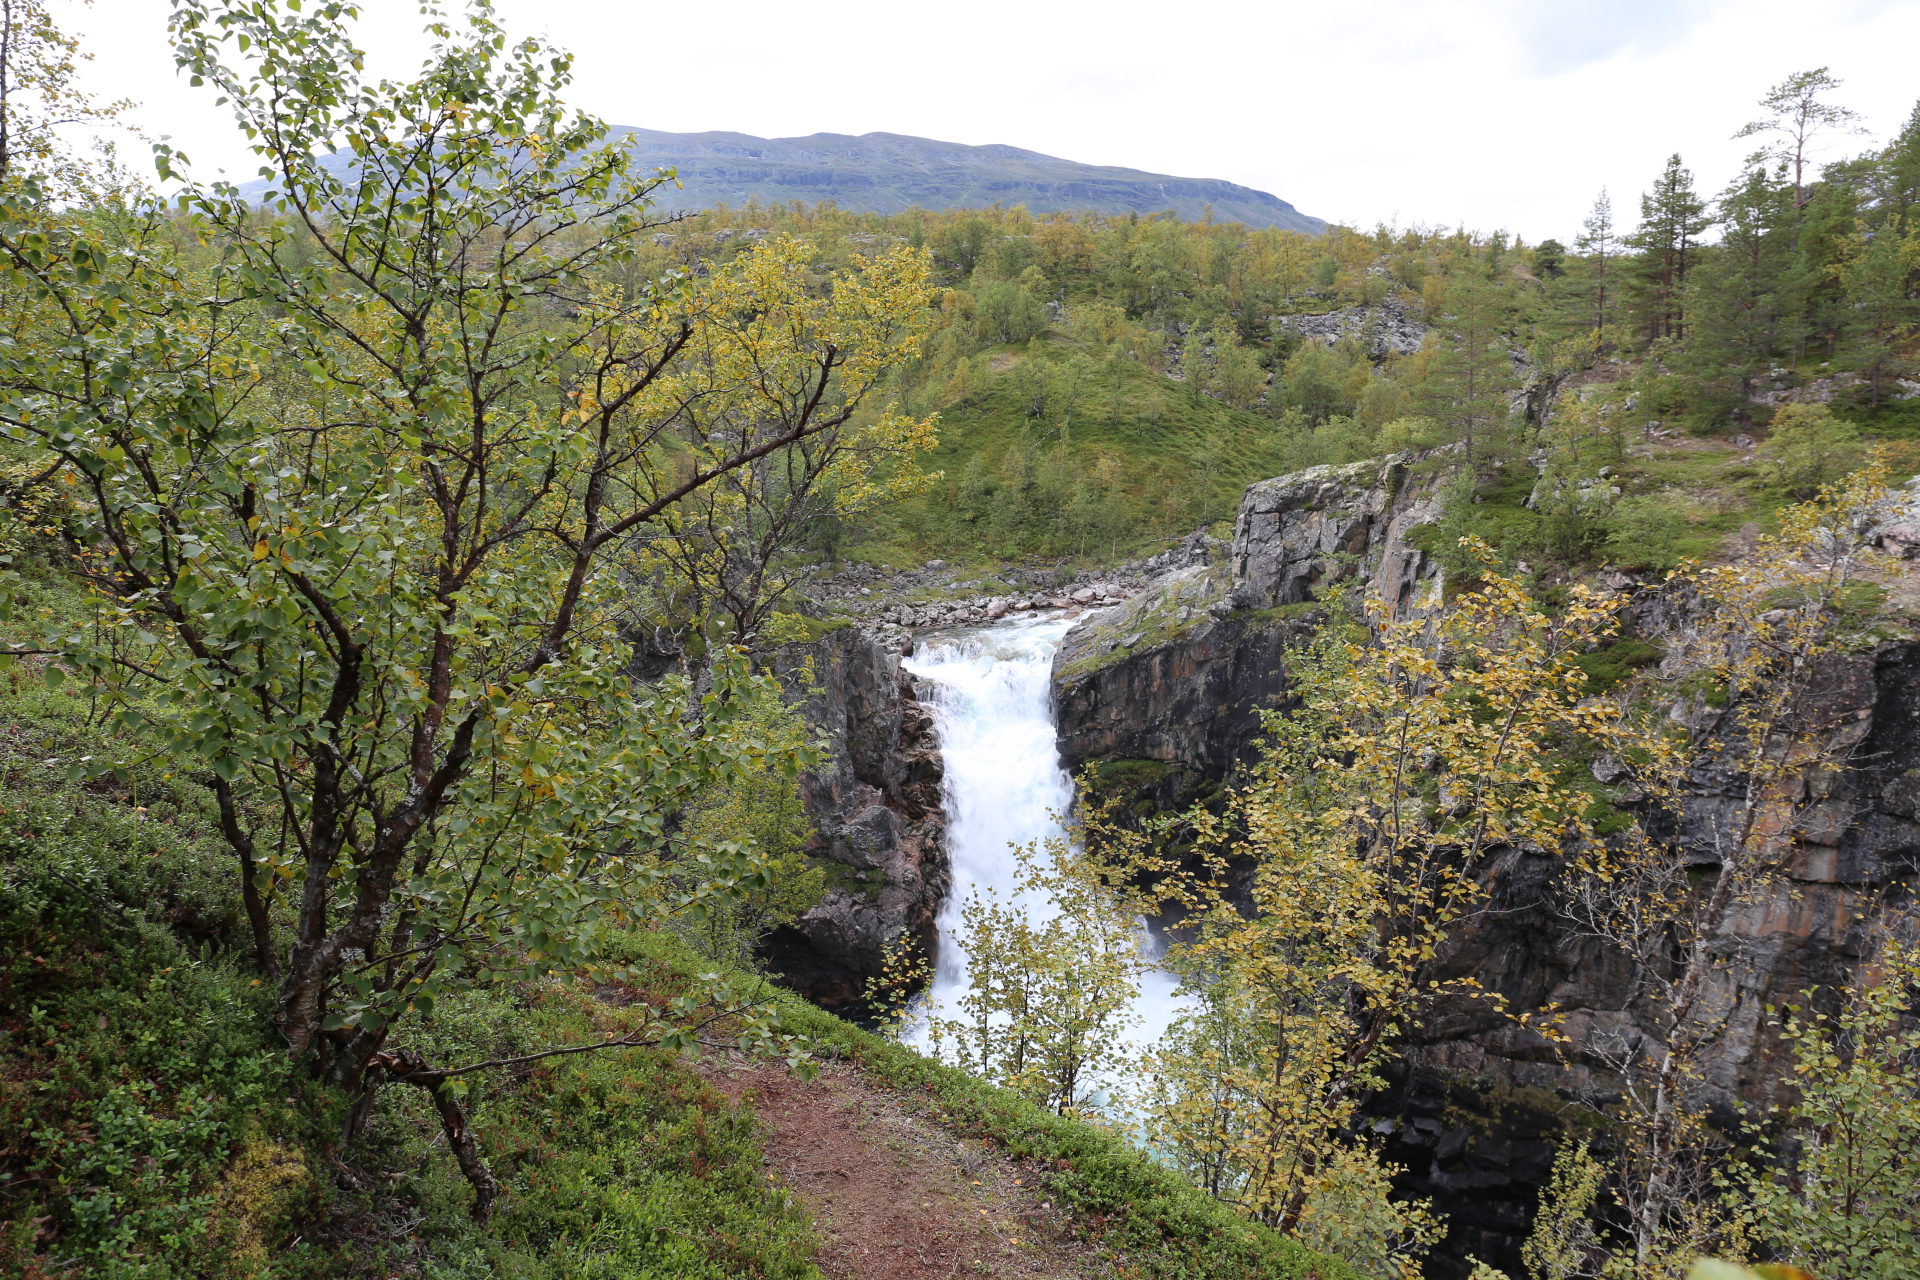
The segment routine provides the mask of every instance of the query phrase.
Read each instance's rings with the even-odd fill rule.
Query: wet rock
[[[1239,615],[1216,621],[1204,613],[1205,605],[1225,597],[1224,573],[1199,567],[1171,575],[1123,606],[1091,613],[1064,638],[1054,658],[1054,693],[1059,750],[1070,772],[1094,761],[1147,760],[1217,777],[1251,754],[1261,710],[1273,705],[1285,687],[1283,648],[1298,626],[1287,621]]]

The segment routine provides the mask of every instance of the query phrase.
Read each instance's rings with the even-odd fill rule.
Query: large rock
[[[1299,603],[1336,582],[1369,577],[1372,590],[1396,611],[1417,605],[1416,588],[1431,569],[1425,553],[1405,540],[1411,529],[1435,520],[1442,514],[1436,491],[1437,465],[1418,475],[1413,457],[1398,455],[1386,459],[1316,467],[1249,486],[1236,516],[1232,548],[1233,599],[1242,608],[1262,609]]]
[[[1286,687],[1284,648],[1309,627],[1316,604],[1358,586],[1379,595],[1397,609],[1413,609],[1438,596],[1438,571],[1406,535],[1441,514],[1434,494],[1445,469],[1445,457],[1418,469],[1419,458],[1398,456],[1343,466],[1323,466],[1252,485],[1240,504],[1227,563],[1195,563],[1163,575],[1121,606],[1091,612],[1065,637],[1055,655],[1053,677],[1059,748],[1070,771],[1096,763],[1122,766],[1117,776],[1155,784],[1154,799],[1173,803],[1255,756],[1262,712],[1277,707]]]
[[[1566,1117],[1618,1095],[1614,1054],[1654,1036],[1660,1023],[1622,957],[1580,933],[1556,908],[1563,889],[1561,859],[1539,851],[1511,849],[1497,853],[1483,870],[1489,908],[1457,933],[1443,959],[1446,976],[1472,976],[1518,1012],[1559,1008],[1568,1042],[1558,1048],[1521,1029],[1484,1000],[1462,1001],[1429,1017],[1391,1088],[1368,1103],[1387,1158],[1409,1170],[1398,1184],[1406,1194],[1430,1198],[1450,1219],[1451,1233],[1431,1274],[1441,1280],[1469,1274],[1462,1260],[1470,1254],[1514,1273],[1543,1176],[1542,1144],[1559,1141]],[[1720,1019],[1700,1080],[1715,1119],[1730,1126],[1742,1112],[1783,1101],[1793,1064],[1768,1008],[1801,1001],[1809,989],[1832,995],[1860,981],[1870,928],[1890,913],[1911,918],[1915,901],[1905,886],[1920,863],[1920,648],[1908,641],[1827,661],[1802,712],[1828,718],[1850,763],[1836,774],[1812,772],[1801,782],[1812,799],[1795,831],[1784,879],[1737,909],[1713,946],[1718,959],[1702,1003]],[[1713,865],[1710,832],[1739,798],[1741,780],[1708,758],[1695,767],[1686,820],[1702,868]]]
[[[856,1013],[862,1009],[866,981],[881,974],[886,952],[904,939],[924,952],[933,945],[936,915],[949,887],[941,795],[942,764],[929,712],[915,699],[911,679],[900,670],[898,656],[858,629],[847,626],[811,643],[785,646],[772,664],[804,718],[828,740],[827,763],[802,778],[802,799],[817,832],[810,852],[838,866],[825,899],[795,922],[775,930],[762,944],[762,957],[786,985],[825,1007]]]
[[[1057,739],[1064,765],[1074,773],[1090,762],[1148,761],[1207,776],[1221,776],[1251,754],[1260,729],[1259,715],[1286,687],[1282,648],[1296,625],[1285,619],[1230,609],[1224,569],[1198,567],[1169,575],[1153,588],[1121,606],[1092,613],[1064,637],[1053,662]]]

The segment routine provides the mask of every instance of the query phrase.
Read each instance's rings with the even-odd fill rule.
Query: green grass
[[[1021,347],[990,348],[968,359],[981,370],[965,398],[946,400],[933,389],[915,411],[938,410],[940,443],[925,464],[943,475],[927,492],[876,515],[850,537],[846,554],[881,564],[912,565],[932,556],[1010,560],[1033,554],[1103,559],[1154,549],[1154,541],[1188,533],[1202,523],[1231,518],[1246,484],[1290,470],[1296,446],[1272,418],[1239,410],[1132,362],[1099,364],[1082,376],[1069,413],[1057,393],[1035,416],[1033,387],[1063,378],[1075,354],[1066,343],[1041,341]]]
[[[477,1082],[471,1099],[476,1129],[508,1195],[484,1232],[467,1219],[471,1193],[438,1139],[438,1122],[417,1090],[388,1088],[363,1144],[339,1148],[344,1099],[290,1065],[269,1024],[271,989],[257,979],[245,946],[232,874],[200,787],[155,762],[112,785],[68,783],[65,764],[104,745],[81,697],[48,691],[18,670],[0,677],[0,780],[0,1275],[31,1277],[328,1277],[385,1274],[410,1263],[431,1277],[814,1278],[812,1226],[765,1179],[750,1114],[731,1106],[679,1059],[648,1051],[567,1059]],[[565,987],[449,1000],[410,1040],[445,1062],[582,1038],[619,1015]],[[365,1190],[342,1189],[338,1161],[356,1166]]]

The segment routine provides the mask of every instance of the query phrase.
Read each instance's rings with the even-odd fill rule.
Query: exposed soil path
[[[812,1082],[788,1074],[783,1066],[737,1057],[705,1058],[703,1072],[718,1089],[755,1110],[770,1176],[787,1186],[816,1219],[823,1240],[820,1267],[833,1280],[932,1280],[942,1277],[1076,1278],[1112,1275],[1090,1247],[1072,1238],[1065,1218],[1034,1185],[1032,1173],[1017,1162],[982,1150],[913,1114],[895,1094],[849,1063],[825,1064]]]

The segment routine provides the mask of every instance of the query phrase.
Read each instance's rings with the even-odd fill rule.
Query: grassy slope
[[[438,1277],[815,1277],[813,1226],[764,1175],[751,1114],[728,1103],[681,1060],[649,1050],[563,1059],[475,1083],[475,1126],[509,1194],[487,1231],[467,1221],[468,1189],[447,1155],[424,1097],[388,1088],[366,1139],[349,1151],[337,1145],[343,1099],[288,1066],[268,1028],[270,989],[253,977],[229,867],[203,789],[157,761],[113,784],[78,786],[65,778],[74,756],[138,745],[103,742],[81,693],[46,690],[37,676],[17,668],[0,677],[0,1275],[287,1277],[411,1274]],[[1176,1277],[1345,1275],[1342,1269],[1235,1217],[1113,1137],[1045,1112],[792,1000],[793,1024],[915,1099],[935,1122],[1052,1164],[1052,1191],[1137,1274]],[[453,1061],[581,1040],[622,1022],[621,1011],[566,985],[442,1003],[436,1023],[412,1036],[432,1057]],[[655,997],[678,987],[689,964],[661,935],[635,935],[635,956],[651,959]]]
[[[930,557],[1011,559],[1029,553],[1110,558],[1189,533],[1200,524],[1231,519],[1245,485],[1289,468],[1289,445],[1271,418],[1241,411],[1131,362],[1096,365],[1084,374],[1069,417],[1061,407],[1063,367],[1075,352],[1064,340],[989,349],[971,360],[978,368],[975,387],[962,399],[940,403],[940,443],[925,464],[943,475],[928,492],[868,519],[846,550],[859,558],[904,566]],[[1044,418],[1032,415],[1032,385],[1038,365],[1053,382]],[[1099,512],[1081,533],[1071,529],[1076,484],[1085,512]]]
[[[732,1108],[680,1062],[657,1054],[566,1060],[477,1086],[475,1116],[511,1198],[486,1234],[465,1219],[469,1191],[437,1143],[430,1111],[412,1090],[389,1090],[363,1147],[338,1151],[341,1098],[289,1068],[266,1026],[271,996],[246,960],[233,883],[200,788],[156,764],[134,771],[122,786],[78,787],[65,781],[65,761],[103,746],[79,697],[41,690],[14,671],[0,701],[5,796],[0,821],[0,1185],[0,1274],[53,1274],[73,1265],[92,1276],[331,1276],[423,1265],[433,1276],[812,1277],[810,1225],[763,1181],[751,1118]],[[453,1058],[578,1039],[620,1015],[563,988],[455,1002],[423,1037],[430,1052]],[[341,1188],[343,1157],[360,1171],[361,1191]]]

